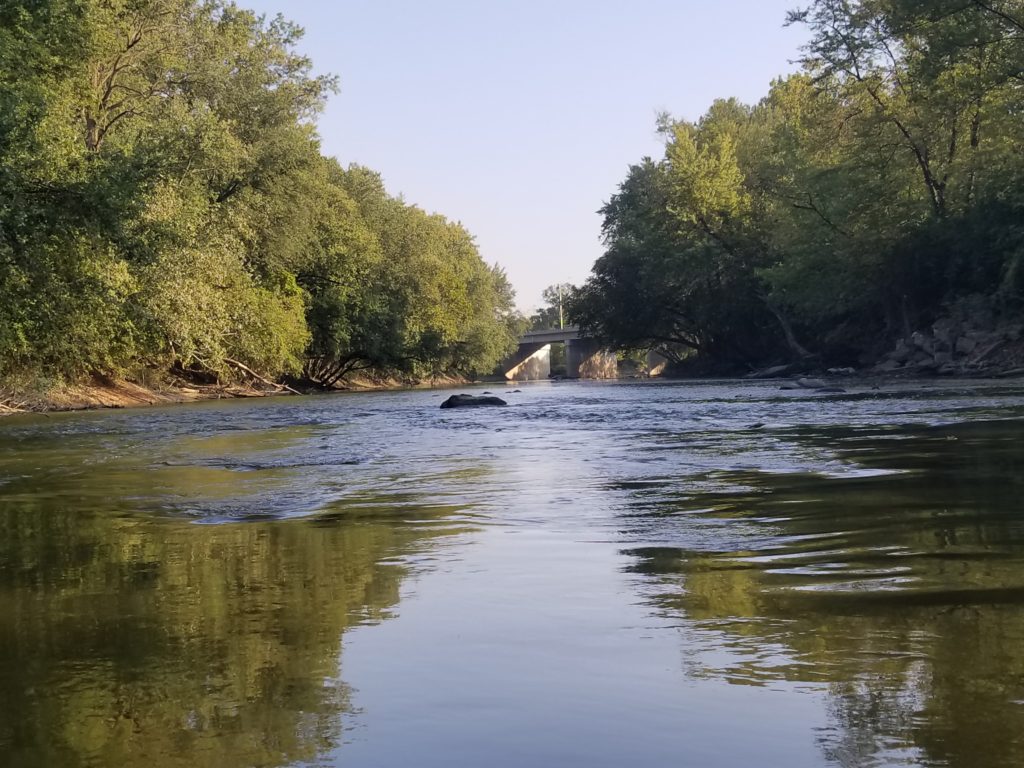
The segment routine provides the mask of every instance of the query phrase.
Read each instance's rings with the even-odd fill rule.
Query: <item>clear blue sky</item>
[[[317,71],[338,74],[341,86],[319,123],[325,152],[345,163],[361,163],[382,173],[389,190],[424,208],[462,222],[475,235],[485,260],[502,264],[516,288],[521,309],[539,306],[542,288],[556,282],[582,283],[600,252],[598,208],[611,196],[633,162],[661,152],[654,121],[659,110],[693,120],[716,98],[732,96],[753,102],[765,94],[772,78],[793,70],[805,30],[783,27],[785,12],[800,0],[351,0],[239,0],[240,4],[270,15],[281,13],[307,29],[299,50],[313,58]]]

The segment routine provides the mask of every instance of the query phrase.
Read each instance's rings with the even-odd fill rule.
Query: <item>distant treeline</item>
[[[840,364],[866,363],[901,338],[954,310],[958,302],[982,302],[1003,318],[1020,316],[1024,268],[1024,0],[814,0],[806,10],[790,13],[790,23],[808,25],[812,35],[799,73],[773,83],[769,94],[756,105],[719,100],[696,123],[663,118],[659,127],[667,140],[664,157],[637,163],[603,210],[606,251],[571,302],[571,317],[619,348],[657,348],[675,360],[695,356],[723,368],[741,369],[774,361],[809,358]]]
[[[513,309],[513,293],[501,269],[483,263],[472,237],[460,226],[388,195],[378,174],[361,167],[344,168],[321,154],[314,120],[335,86],[334,78],[312,75],[310,61],[294,52],[302,30],[280,18],[269,21],[223,0],[26,0],[0,3],[0,382],[22,376],[65,381],[91,373],[131,375],[146,368],[229,378],[249,368],[264,377],[296,376],[327,386],[358,370],[409,376],[490,370],[513,347],[520,321]]]

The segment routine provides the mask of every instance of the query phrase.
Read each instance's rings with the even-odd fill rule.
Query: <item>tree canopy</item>
[[[773,82],[767,96],[753,106],[722,98],[695,122],[662,117],[665,155],[637,163],[603,210],[606,251],[571,302],[571,317],[616,347],[655,347],[673,359],[700,356],[721,368],[741,369],[775,360],[813,358],[843,364],[864,362],[910,330],[931,323],[964,297],[982,297],[996,313],[1019,315],[1022,293],[1024,142],[1024,1],[818,0],[790,15],[789,22],[808,25],[812,34],[798,73]]]
[[[329,387],[358,369],[420,377],[435,372],[490,371],[513,344],[518,329],[511,288],[502,271],[483,262],[471,235],[461,226],[389,195],[377,173],[361,167],[344,168],[321,153],[315,119],[337,84],[333,77],[314,75],[311,62],[295,50],[303,30],[281,18],[267,19],[223,0],[29,0],[0,7],[0,377],[24,374],[65,380],[91,373],[130,374],[144,367],[175,368],[228,379],[247,367],[269,377],[301,376]]]

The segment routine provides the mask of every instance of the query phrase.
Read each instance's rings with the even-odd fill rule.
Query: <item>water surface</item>
[[[999,382],[940,382],[853,386],[846,396],[781,391],[772,383],[539,384],[507,396],[509,408],[441,411],[437,392],[382,393],[204,404],[148,410],[10,418],[0,423],[0,765],[23,766],[496,766],[1020,766],[1024,756],[1024,387]]]

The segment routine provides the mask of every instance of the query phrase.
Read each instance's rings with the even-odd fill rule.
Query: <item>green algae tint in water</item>
[[[1020,387],[978,382],[851,387],[850,395],[823,398],[761,383],[542,385],[508,396],[510,408],[441,412],[434,392],[400,393],[204,405],[143,411],[9,419],[0,423],[0,766],[582,766],[659,765],[732,766],[1018,766],[1024,764],[1024,401]]]

